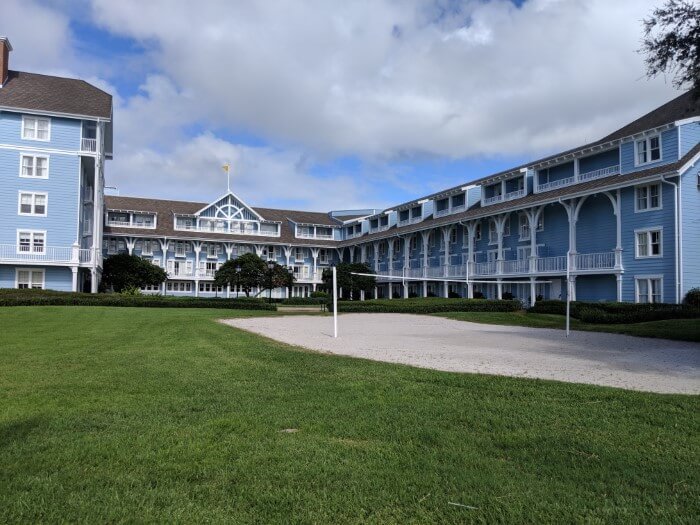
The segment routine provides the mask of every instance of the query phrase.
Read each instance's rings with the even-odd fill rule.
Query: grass
[[[699,516],[700,407],[697,396],[659,395],[555,382],[439,372],[302,351],[215,323],[217,317],[252,315],[241,311],[75,307],[0,308],[0,522],[153,522],[320,523],[606,522],[691,523]]]
[[[643,337],[662,338],[695,342],[700,342],[700,319],[677,319],[628,324],[589,324],[571,317],[570,326],[572,330],[578,330],[617,333]],[[565,329],[565,315],[529,313],[523,311],[517,312],[454,312],[434,314],[439,316],[457,320],[480,323],[542,328]]]

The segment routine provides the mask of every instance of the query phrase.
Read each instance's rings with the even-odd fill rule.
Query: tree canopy
[[[288,288],[294,284],[294,277],[285,267],[274,262],[272,270],[268,270],[268,264],[257,255],[252,253],[248,253],[226,262],[218,269],[215,275],[215,285],[220,286],[240,286],[247,297],[254,288],[262,290],[272,289],[281,287]]]
[[[692,88],[695,97],[700,97],[700,3],[684,0],[669,0],[661,7],[654,9],[650,17],[643,20],[644,38],[640,52],[646,55],[647,77],[652,78],[662,73],[673,75],[673,84],[677,89]]]
[[[376,278],[372,276],[364,276],[352,275],[352,273],[358,273],[373,274],[374,272],[366,263],[341,263],[336,266],[338,288],[342,288],[344,295],[353,298],[358,298],[361,291],[368,293],[372,291],[376,284]],[[325,289],[332,292],[332,269],[325,269],[322,275]]]
[[[142,288],[146,286],[157,286],[163,283],[167,278],[167,273],[163,268],[156,266],[147,260],[135,255],[123,254],[117,254],[105,258],[103,265],[102,281],[100,286],[103,291],[111,288],[114,292],[121,292],[129,288]]]

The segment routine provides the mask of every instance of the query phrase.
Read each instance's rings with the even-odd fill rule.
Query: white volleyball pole
[[[336,268],[334,265],[332,268],[332,274],[333,296],[333,305],[334,327],[334,338],[338,338],[338,332],[337,317],[338,313],[337,302],[337,295],[338,291],[337,286],[337,277]]]

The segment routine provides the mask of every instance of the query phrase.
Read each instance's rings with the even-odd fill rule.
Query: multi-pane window
[[[452,244],[456,244],[457,242],[457,232],[456,228],[452,228],[450,232],[450,243]]]
[[[658,277],[635,278],[636,288],[636,301],[639,303],[659,303],[663,301],[662,294],[662,279]]]
[[[35,140],[46,141],[50,140],[50,119],[36,117],[24,116],[22,123],[22,139],[29,140]]]
[[[44,279],[45,275],[43,269],[18,269],[16,274],[17,280],[17,288],[24,289],[30,288],[43,289],[44,287]]]
[[[142,247],[142,255],[152,255],[154,251],[157,247],[157,241],[149,239],[145,239],[147,240],[143,240]]]
[[[328,250],[324,249],[320,249],[319,252],[319,263],[324,265],[329,263],[329,257]]]
[[[186,253],[191,251],[190,249],[190,245],[188,242],[180,241],[176,241],[172,244],[174,244],[174,251],[176,257],[185,257]]]
[[[498,241],[498,237],[496,221],[494,220],[490,220],[489,223],[489,244],[496,244]]]
[[[519,217],[519,234],[520,240],[525,240],[530,239],[530,230],[529,219],[527,215],[521,214]]]
[[[30,253],[41,254],[45,253],[46,243],[46,235],[44,232],[30,231],[18,231],[18,253]]]
[[[44,193],[20,192],[19,195],[19,215],[29,215],[46,216],[47,208],[47,195]]]
[[[191,282],[183,281],[169,281],[166,285],[167,291],[180,292],[191,292],[191,288],[192,284]]]
[[[661,160],[661,155],[660,138],[659,135],[639,140],[636,143],[636,159],[638,165]]]
[[[410,250],[412,251],[416,251],[418,247],[418,237],[419,236],[415,235],[411,237],[410,244]]]
[[[209,243],[206,245],[206,249],[207,257],[210,258],[214,258],[218,257],[219,251],[219,245],[215,243]]]
[[[637,186],[635,190],[636,194],[636,211],[647,211],[661,208],[661,183],[651,184],[652,185]]]
[[[476,224],[475,233],[475,241],[480,241],[482,237],[482,229],[481,224],[480,222]]]
[[[305,259],[305,249],[303,248],[298,247],[294,248],[294,257],[296,261],[304,261]]]
[[[635,231],[636,241],[636,257],[640,258],[649,257],[658,257],[662,256],[662,233],[660,229],[652,229],[654,230]]]
[[[22,154],[20,158],[20,176],[27,178],[48,178],[48,157],[42,156],[35,156]]]

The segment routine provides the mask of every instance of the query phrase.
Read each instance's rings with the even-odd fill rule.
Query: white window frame
[[[634,230],[635,259],[663,258],[663,227],[651,227],[647,228]],[[640,234],[646,234],[648,251],[651,252],[651,233],[658,232],[659,234],[659,254],[653,254],[649,253],[646,255],[640,255],[638,236]]]
[[[154,252],[154,243],[156,243],[156,241],[152,239],[143,239],[141,242],[141,254],[145,256],[152,256]],[[146,246],[148,246],[148,249],[146,249]]]
[[[17,254],[34,254],[45,255],[47,252],[47,234],[46,230],[17,229],[17,242],[16,246]],[[31,239],[30,243],[30,247],[29,251],[20,251],[20,237],[22,233],[29,234]],[[43,251],[36,251],[34,239],[37,234],[43,235]]]
[[[519,218],[518,222],[519,226],[518,230],[519,232],[519,241],[526,241],[531,239],[531,233],[529,221],[529,217],[525,213],[519,214]],[[523,235],[523,230],[527,230],[527,235]]]
[[[663,152],[661,134],[656,134],[640,139],[634,140],[634,158],[635,166],[640,166],[663,161]],[[659,158],[651,160],[651,142],[654,138],[658,139]],[[645,160],[641,162],[639,160],[639,156],[640,152],[639,147],[640,142],[645,144]]]
[[[640,282],[646,282],[647,290],[647,295],[650,300],[645,302],[644,304],[653,304],[658,302],[653,300],[651,281],[659,281],[659,299],[658,303],[664,303],[664,290],[663,275],[640,275],[634,277],[635,281],[635,302],[640,304]]]
[[[44,192],[37,192],[18,190],[18,215],[24,216],[46,217],[48,212],[48,193]],[[21,208],[22,204],[22,195],[31,195],[31,212],[22,212]],[[44,213],[40,214],[35,212],[36,206],[36,196],[43,196],[45,200],[44,205]]]
[[[662,186],[661,182],[657,182],[657,183],[635,186],[634,191],[634,205],[635,213],[641,213],[651,211],[659,210],[663,209],[662,190]],[[658,188],[658,207],[651,207],[651,188],[655,186]],[[646,189],[646,195],[645,199],[647,207],[645,208],[639,208],[639,201],[638,192],[643,189]]]
[[[452,245],[457,244],[457,229],[458,228],[454,227],[450,230],[450,244]]]
[[[36,155],[24,153],[20,153],[19,172],[19,178],[32,179],[45,180],[49,178],[50,168],[50,157],[47,155]],[[39,158],[46,160],[46,176],[37,176],[37,164],[36,160]],[[23,171],[24,158],[32,158],[32,175],[24,175]]]
[[[45,269],[41,268],[15,268],[15,289],[19,289],[19,272],[28,272],[29,274],[28,288],[30,289],[34,288],[33,283],[33,274],[42,274],[41,289],[45,289]]]
[[[51,138],[51,126],[52,128],[51,118],[26,115],[22,115],[22,119],[21,132],[21,136],[22,140],[27,140],[43,142],[50,142]],[[47,121],[47,138],[43,139],[37,137],[38,131],[38,127],[39,121]],[[29,120],[35,120],[34,131],[34,137],[25,136],[26,128],[26,122]]]

